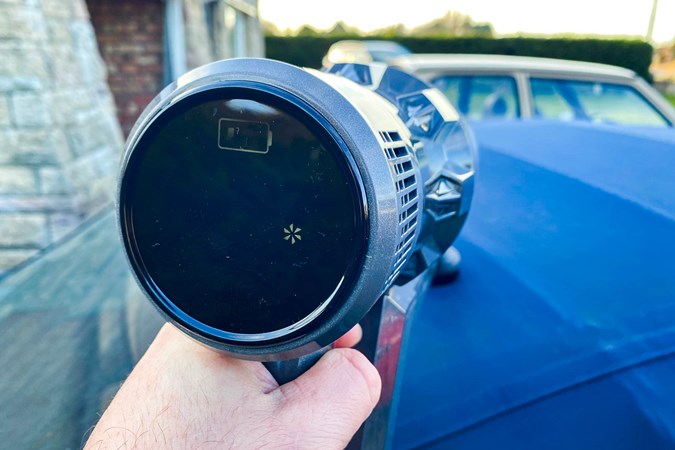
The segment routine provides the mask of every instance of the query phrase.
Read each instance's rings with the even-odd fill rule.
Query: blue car
[[[462,268],[457,282],[433,290],[423,303],[413,327],[403,382],[394,448],[473,449],[669,449],[675,446],[675,177],[675,129],[632,128],[576,122],[534,121],[484,121],[472,123],[480,153],[472,211],[456,245],[462,255]]]

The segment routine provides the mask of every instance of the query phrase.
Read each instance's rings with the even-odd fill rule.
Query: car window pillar
[[[518,96],[520,103],[519,117],[523,118],[530,118],[534,116],[533,99],[530,83],[529,76],[522,72],[517,72],[513,74],[515,79],[518,92]]]

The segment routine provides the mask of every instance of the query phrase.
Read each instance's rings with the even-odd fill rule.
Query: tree
[[[282,34],[278,27],[273,23],[269,21],[262,19],[260,21],[261,25],[264,35],[271,36],[278,36]]]
[[[324,33],[320,31],[309,25],[304,25],[298,29],[296,33],[297,36],[319,36],[323,34]]]
[[[336,36],[353,35],[360,36],[364,34],[359,28],[348,25],[342,21],[339,21],[334,24],[332,28],[326,32],[326,35],[332,36]]]
[[[417,27],[412,30],[411,35],[416,36],[451,35],[458,36],[469,36],[478,35],[491,37],[493,34],[493,26],[489,23],[485,23],[475,24],[470,16],[454,11],[448,11],[444,16]]]
[[[403,24],[399,23],[399,24],[389,26],[382,28],[376,29],[369,33],[370,35],[391,38],[408,35],[409,31]]]

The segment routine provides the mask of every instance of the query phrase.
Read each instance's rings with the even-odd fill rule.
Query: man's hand
[[[382,383],[376,370],[362,354],[349,348],[360,339],[360,328],[355,328],[336,343],[337,348],[329,351],[307,373],[280,387],[261,363],[234,359],[199,345],[170,325],[165,325],[115,397],[90,436],[86,449],[239,449],[259,448],[330,449],[344,448],[377,403]]]

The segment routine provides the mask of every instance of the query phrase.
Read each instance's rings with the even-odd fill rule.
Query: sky
[[[327,29],[339,20],[367,31],[399,23],[411,28],[442,16],[449,10],[455,11],[471,16],[475,22],[491,22],[498,34],[557,34],[561,33],[644,36],[647,31],[653,0],[500,0],[339,0],[335,1],[315,0],[259,0],[260,13],[262,18],[273,23],[282,30],[288,28],[295,29],[307,23],[319,29]],[[659,0],[653,36],[655,42],[669,42],[675,39],[675,0]]]

